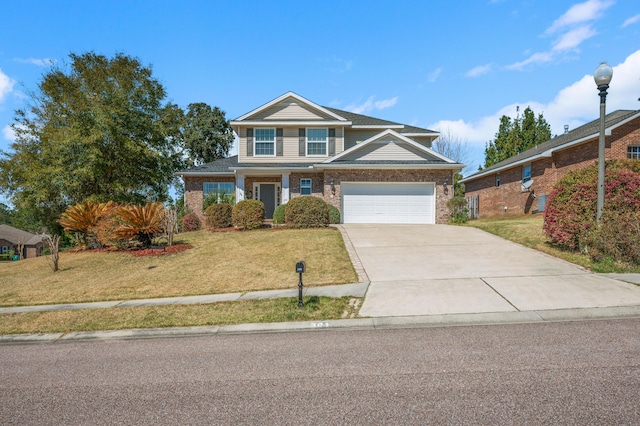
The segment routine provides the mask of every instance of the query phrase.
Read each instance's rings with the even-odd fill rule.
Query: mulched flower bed
[[[143,249],[137,249],[126,251],[136,257],[160,256],[177,253],[193,248],[188,244],[177,244],[170,246],[157,246],[149,248]]]

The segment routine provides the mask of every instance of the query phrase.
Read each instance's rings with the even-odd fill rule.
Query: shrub
[[[75,235],[79,245],[85,245],[91,247],[96,247],[97,243],[94,236],[91,232],[91,228],[95,226],[102,217],[114,206],[113,202],[102,203],[86,201],[69,207],[65,211],[57,222],[63,227],[65,232]]]
[[[285,221],[288,226],[294,228],[302,228],[325,227],[329,224],[329,207],[327,203],[320,198],[311,196],[297,197],[290,200],[285,207]]]
[[[120,209],[123,207],[114,203],[112,206],[90,230],[91,234],[94,235],[99,246],[104,248],[119,249],[124,249],[130,245],[130,241],[119,236],[116,231],[122,223],[120,215]]]
[[[280,204],[274,211],[273,216],[273,223],[279,225],[284,224],[285,222],[285,205]]]
[[[232,214],[232,224],[242,230],[249,230],[261,228],[265,217],[264,204],[258,200],[242,200],[233,207]]]
[[[150,246],[154,237],[164,232],[164,205],[158,202],[154,203],[148,202],[144,206],[136,205],[131,205],[123,206],[119,211],[119,215],[121,219],[121,224],[115,229],[115,234],[123,239],[136,239],[145,247]]]
[[[624,260],[638,262],[637,248],[638,228],[640,221],[640,163],[627,161],[615,160],[607,162],[605,178],[605,201],[600,228],[596,224],[597,182],[597,165],[571,172],[558,182],[550,197],[545,211],[543,228],[550,242],[575,250],[579,249],[590,254],[597,261],[610,257],[616,260]]]
[[[189,212],[183,216],[181,224],[183,232],[187,232],[196,231],[201,229],[201,224],[200,220],[196,214]]]
[[[225,228],[231,226],[232,222],[232,205],[225,203],[215,204],[211,205],[207,208],[205,212],[205,216],[206,226],[210,228]]]
[[[449,223],[460,224],[465,223],[469,221],[468,214],[469,210],[467,200],[462,196],[455,196],[447,201],[447,207],[449,210]]]
[[[329,223],[332,224],[340,224],[341,222],[341,216],[340,212],[335,206],[328,204],[329,208]]]

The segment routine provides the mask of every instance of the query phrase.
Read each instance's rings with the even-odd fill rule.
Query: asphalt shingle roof
[[[394,122],[363,115],[324,106],[322,107],[351,121],[353,125],[363,125],[386,126],[404,126],[404,129],[393,129],[401,133],[437,133],[436,131],[412,126],[405,125],[401,123]]]
[[[0,224],[0,238],[5,239],[13,244],[17,244],[20,240],[26,245],[34,245],[40,243],[42,240],[42,236],[30,233],[31,232],[24,231],[5,224]]]
[[[566,144],[598,133],[600,128],[600,120],[597,119],[578,127],[568,132],[527,150],[517,155],[504,160],[487,168],[477,172],[465,178],[464,182],[474,178],[474,176],[484,174],[493,170],[502,168],[542,153],[550,149],[559,147]],[[605,116],[605,127],[610,127],[640,112],[640,110],[617,110]]]

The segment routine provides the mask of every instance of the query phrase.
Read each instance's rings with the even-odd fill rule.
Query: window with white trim
[[[254,152],[255,156],[275,156],[275,133],[276,133],[274,128],[256,128],[254,131]]]
[[[526,164],[528,165],[524,165],[522,171],[522,181],[523,183],[528,181],[531,180],[531,164]]]
[[[301,179],[300,182],[300,194],[303,195],[311,195],[312,193],[312,180],[310,179]]]
[[[0,254],[4,255],[9,253],[10,249],[10,247],[8,246],[1,246],[0,250],[1,250]]]
[[[500,173],[497,173],[495,177],[495,186],[498,187],[499,187],[501,182],[500,177]]]
[[[233,204],[235,199],[235,187],[234,183],[230,182],[205,182],[203,185],[203,199],[206,198],[208,194],[217,194],[217,203],[226,202]]]
[[[630,145],[627,149],[627,158],[630,159],[640,159],[640,146],[634,146]]]
[[[327,156],[328,134],[328,128],[310,128],[306,130],[306,150],[307,156]]]

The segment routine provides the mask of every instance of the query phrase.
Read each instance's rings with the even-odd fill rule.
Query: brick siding
[[[570,171],[590,166],[597,163],[598,153],[598,137],[589,141],[570,148],[554,152],[551,158],[542,158],[531,162],[533,184],[530,188],[532,192],[522,190],[521,186],[522,172],[522,164],[508,169],[500,171],[500,187],[495,187],[496,173],[491,174],[465,183],[466,196],[478,195],[479,199],[479,217],[502,215],[514,215],[529,214],[538,212],[538,200],[530,194],[538,196],[550,194],[555,184]],[[640,145],[640,117],[627,123],[613,130],[612,135],[605,138],[605,159],[627,159],[627,149],[629,145]]]

